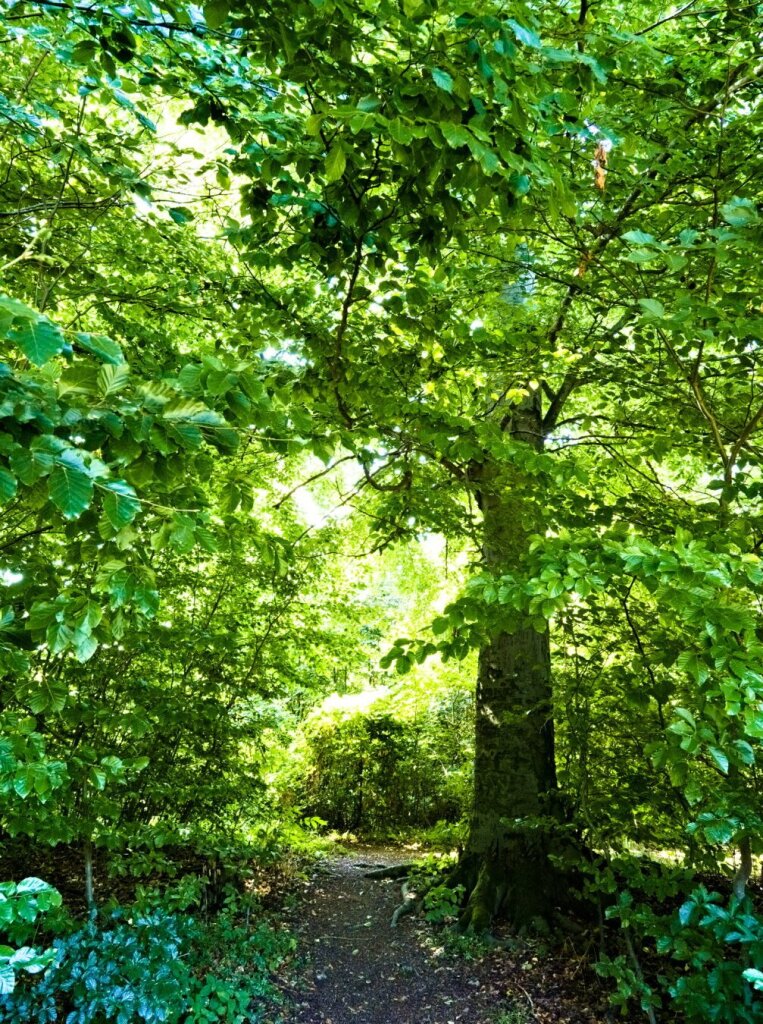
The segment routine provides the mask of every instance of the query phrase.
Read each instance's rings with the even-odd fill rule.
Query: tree
[[[661,541],[682,516],[671,499],[672,445],[683,446],[685,482],[719,461],[724,479],[717,519],[688,498],[687,520],[723,552],[737,459],[752,467],[759,405],[742,401],[738,386],[757,357],[748,335],[750,295],[731,266],[759,226],[753,199],[754,87],[760,58],[747,22],[734,12],[712,11],[667,17],[645,5],[643,26],[622,28],[624,12],[614,4],[591,24],[587,7],[538,18],[529,6],[504,21],[491,10],[467,14],[428,4],[372,12],[359,5],[292,11],[295,33],[283,46],[248,9],[235,22],[277,78],[275,105],[288,104],[284,81],[295,84],[309,141],[285,136],[248,149],[235,166],[252,178],[247,219],[237,236],[253,265],[280,264],[291,279],[260,273],[256,299],[262,311],[295,319],[303,339],[288,346],[303,355],[298,392],[360,461],[368,486],[385,494],[388,538],[428,524],[476,528],[466,503],[472,496],[481,507],[485,567],[506,591],[485,584],[483,608],[472,601],[471,641],[481,643],[474,821],[463,869],[473,889],[463,923],[481,926],[504,905],[518,924],[549,913],[556,897],[552,868],[543,855],[548,817],[555,818],[547,623],[576,582],[568,573],[545,588],[532,574],[534,539],[588,522],[613,522]],[[644,486],[632,458],[662,460],[662,475],[648,462]],[[303,313],[317,284],[321,295],[315,316]],[[598,445],[598,457],[584,461],[575,448]],[[515,602],[491,616],[484,604]],[[463,632],[457,609],[447,622]],[[451,492],[456,480],[466,500]]]
[[[383,544],[428,528],[471,539],[483,554],[466,596],[432,625],[437,640],[397,644],[390,657],[401,671],[437,649],[454,656],[480,646],[474,816],[460,873],[471,893],[462,924],[481,927],[502,908],[520,925],[553,914],[560,880],[549,855],[565,846],[568,812],[557,790],[553,742],[554,673],[549,648],[571,606],[618,608],[618,626],[631,638],[657,725],[651,751],[686,806],[726,823],[723,842],[741,847],[743,892],[756,820],[753,764],[760,700],[752,590],[759,571],[759,434],[763,411],[749,375],[757,370],[759,322],[749,255],[760,229],[757,92],[760,58],[756,16],[730,9],[662,11],[656,4],[640,5],[638,26],[626,4],[556,9],[517,3],[508,14],[488,2],[472,9],[430,1],[374,4],[207,4],[205,20],[178,3],[142,12],[138,42],[125,41],[126,14],[110,4],[68,10],[70,44],[90,76],[111,75],[116,55],[133,77],[151,51],[150,84],[175,96],[181,124],[228,132],[229,144],[214,172],[236,199],[216,197],[225,243],[237,256],[237,274],[212,275],[227,329],[221,349],[239,359],[175,373],[175,351],[167,360],[172,401],[208,401],[223,419],[195,425],[221,442],[232,422],[245,435],[254,420],[272,445],[298,445],[332,467],[349,453],[358,465],[356,489],[376,518]],[[699,803],[694,760],[727,779],[721,806]],[[668,605],[675,621],[645,638],[632,608]],[[648,651],[666,637],[679,649],[664,673],[654,671]],[[673,699],[683,685],[703,718]],[[161,419],[167,393],[159,390],[148,411]],[[745,811],[729,825],[732,796]],[[175,223],[189,220],[187,209],[173,205]]]

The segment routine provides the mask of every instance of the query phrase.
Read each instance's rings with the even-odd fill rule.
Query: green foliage
[[[689,871],[724,870],[737,849],[763,852],[757,769],[763,730],[759,588],[763,581],[760,371],[760,12],[727,5],[669,13],[652,4],[561,5],[422,2],[249,4],[7,3],[0,14],[0,214],[0,585],[0,824],[9,834],[78,845],[143,878],[173,870],[172,846],[227,864],[227,849],[253,843],[265,859],[282,847],[278,793],[339,827],[384,827],[460,820],[469,800],[472,706],[459,689],[451,704],[424,691],[459,671],[430,658],[461,659],[507,629],[551,633],[558,773],[576,829],[593,849],[679,851]],[[658,935],[647,913],[616,904],[634,943],[666,941],[658,954],[690,969],[665,984],[687,1019],[746,1019],[760,968],[750,908],[703,896]],[[392,700],[358,713],[313,710],[333,688],[353,695],[399,673]],[[437,536],[456,549],[463,595],[455,601],[440,562],[409,558],[403,544]],[[648,1003],[663,998],[626,953],[610,965],[623,993]],[[349,555],[394,547],[397,574],[361,577]],[[240,999],[223,981],[201,1000],[241,1015]],[[404,616],[389,606],[417,586],[429,612]],[[491,501],[505,511],[497,543],[483,528]],[[83,931],[76,955],[91,957],[94,939]],[[297,735],[291,776],[282,750]],[[352,506],[371,529],[340,518]],[[744,951],[721,970],[725,946]],[[377,664],[391,630],[402,637]],[[115,949],[134,940],[115,925]]]
[[[60,893],[39,878],[28,877],[16,884],[10,882],[0,883],[0,933],[16,944],[32,939],[35,933],[34,925],[39,916],[62,904]],[[53,949],[41,952],[26,944],[17,949],[6,945],[0,945],[0,997],[14,992],[17,975],[22,972],[31,975],[38,974],[53,962],[54,954]]]
[[[434,924],[454,921],[458,914],[465,891],[463,886],[458,886],[451,888],[445,885],[436,885],[427,891],[424,897],[423,904],[426,919]]]
[[[528,1024],[532,1019],[532,1012],[523,1004],[517,1003],[510,1008],[501,1012],[495,1019],[495,1024]]]
[[[469,797],[471,741],[467,728],[471,710],[470,696],[455,688],[412,708],[383,692],[332,698],[305,720],[296,749],[301,758],[292,764],[284,783],[292,792],[297,804],[322,818],[332,828],[371,834],[389,833],[412,826],[430,826],[458,822],[465,814]]]
[[[755,971],[760,971],[763,954],[763,921],[749,899],[740,901],[693,883],[691,871],[639,859],[621,859],[595,872],[593,890],[606,904],[606,919],[615,922],[620,930],[615,940],[623,952],[602,954],[596,971],[617,984],[612,1002],[625,1008],[633,1003],[657,1011],[668,1005],[687,1021],[754,1022],[759,1014],[754,988]]]
[[[231,902],[213,924],[202,924],[189,917],[172,914],[158,907],[130,912],[117,907],[103,923],[89,922],[86,926],[54,942],[47,971],[0,999],[0,1020],[7,1024],[65,1020],[74,1024],[97,1022],[165,1024],[182,1021],[186,1024],[233,1024],[262,1019],[261,1014],[277,995],[269,976],[295,945],[291,936],[261,918],[252,928],[241,919],[240,909]]]

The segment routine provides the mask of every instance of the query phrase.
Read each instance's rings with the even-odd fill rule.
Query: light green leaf
[[[331,182],[340,179],[345,171],[346,163],[346,156],[341,142],[335,142],[327,156],[325,165],[327,181]]]
[[[716,747],[709,747],[708,749],[711,756],[723,774],[728,774],[729,762],[727,755],[723,751]]]
[[[44,892],[56,891],[50,884],[39,878],[34,876],[30,876],[20,881],[17,885],[16,890],[17,894],[38,894]]]
[[[523,26],[514,19],[508,19],[508,24],[512,29],[517,40],[524,45],[538,50],[542,45],[540,36],[534,31]]]
[[[0,956],[0,995],[9,995],[14,991],[15,985],[15,974],[13,968],[11,967],[7,958]]]
[[[734,227],[747,227],[757,223],[760,219],[756,209],[755,204],[750,200],[736,197],[721,207],[721,212],[724,219],[727,223]]]
[[[449,146],[456,148],[467,145],[474,141],[474,138],[465,126],[451,122],[441,122],[439,125],[440,130]]]
[[[118,364],[124,362],[124,357],[120,346],[107,336],[84,333],[78,333],[76,336],[77,344],[106,363]]]
[[[665,309],[661,302],[652,298],[642,298],[637,300],[649,319],[663,319],[665,316]]]
[[[698,683],[704,682],[708,675],[708,669],[704,662],[693,652],[684,652],[679,655],[676,661],[678,668],[686,672]]]
[[[640,245],[653,245],[656,241],[655,236],[640,230],[633,230],[622,234],[622,239],[629,242]]]
[[[748,968],[743,971],[743,978],[751,984],[756,991],[763,991],[763,971],[753,968]]]
[[[118,364],[107,364],[102,366],[98,374],[97,382],[100,393],[105,397],[118,392],[126,386],[129,376],[129,366],[125,363]]]
[[[452,93],[454,85],[453,77],[446,70],[439,68],[434,68],[431,73],[433,80],[438,87],[439,88],[449,93]]]

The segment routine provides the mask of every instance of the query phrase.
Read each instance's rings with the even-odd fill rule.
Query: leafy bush
[[[291,770],[297,801],[337,830],[385,835],[413,825],[426,827],[458,821],[464,814],[471,792],[472,719],[473,707],[471,696],[456,688],[431,700],[414,716],[386,695],[349,695],[332,699],[309,716],[303,726]]]
[[[194,973],[199,980],[195,989],[185,1024],[213,1024],[218,1021],[227,1024],[253,1024],[261,1018],[251,1007],[259,1001],[275,1001],[277,994],[270,977],[283,960],[296,947],[296,940],[288,931],[275,928],[265,920],[260,920],[250,929],[246,923],[253,913],[258,913],[260,907],[249,897],[242,898],[230,890],[223,910],[200,934],[194,952]]]
[[[293,946],[293,938],[260,920],[251,930],[236,920],[237,907],[231,905],[208,927],[186,915],[171,914],[159,908],[131,915],[119,907],[110,914],[103,928],[93,921],[69,935],[54,942],[54,962],[42,976],[27,981],[12,994],[0,997],[0,1023],[5,1024],[51,1024],[60,1020],[70,1024],[217,1024],[240,1024],[261,1019],[253,1004],[258,1000],[271,999],[275,994],[268,976]]]
[[[687,898],[680,901],[681,890],[686,891],[687,871],[634,861],[618,863],[618,868],[628,872],[628,887],[619,888],[614,902],[605,910],[607,919],[619,922],[624,951],[614,956],[602,955],[597,970],[599,974],[615,981],[612,1003],[624,1009],[633,1002],[647,1012],[668,1004],[688,1024],[758,1024],[763,1018],[763,1005],[756,991],[758,979],[763,980],[763,916],[756,912],[749,898],[741,901],[695,884]],[[610,888],[614,874],[611,870],[599,877],[600,891]]]
[[[139,1021],[149,1024],[170,1024],[179,1020],[186,1007],[192,980],[188,964],[180,955],[191,938],[193,925],[189,919],[158,912],[128,920],[122,910],[114,910],[108,922],[109,927],[103,929],[93,922],[54,943],[55,957],[53,964],[39,979],[0,1001],[0,1019],[6,1024],[46,1023],[65,1019],[68,1024],[99,1024],[103,1021],[128,1024]]]
[[[33,926],[39,916],[61,905],[61,897],[57,890],[39,878],[28,877],[18,883],[8,882],[0,883],[0,928],[5,938],[17,944],[30,940]],[[41,952],[26,944],[16,949],[7,945],[0,945],[0,995],[10,994],[15,990],[17,974],[22,971],[30,975],[39,973],[54,960],[53,950]]]

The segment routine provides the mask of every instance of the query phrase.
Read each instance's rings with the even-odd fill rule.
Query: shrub
[[[620,862],[619,867],[627,872],[627,887],[620,887],[605,916],[620,923],[623,951],[612,957],[603,954],[596,969],[600,975],[612,979],[615,985],[612,1002],[624,1009],[632,1002],[651,1012],[667,1006],[688,1024],[759,1024],[763,1019],[763,1004],[757,990],[758,977],[763,981],[763,918],[748,899],[741,901],[695,884],[689,886],[690,894],[682,899],[687,890],[687,871],[636,861]],[[599,891],[612,891],[614,874],[609,870],[599,877]]]
[[[224,912],[206,926],[191,917],[155,908],[131,914],[119,907],[111,912],[102,926],[94,921],[54,942],[54,962],[44,974],[20,984],[14,993],[0,998],[0,1024],[106,1024],[241,1024],[261,1020],[255,1004],[275,996],[269,975],[293,946],[292,937],[261,920],[251,929],[236,920],[237,907],[230,899]]]

